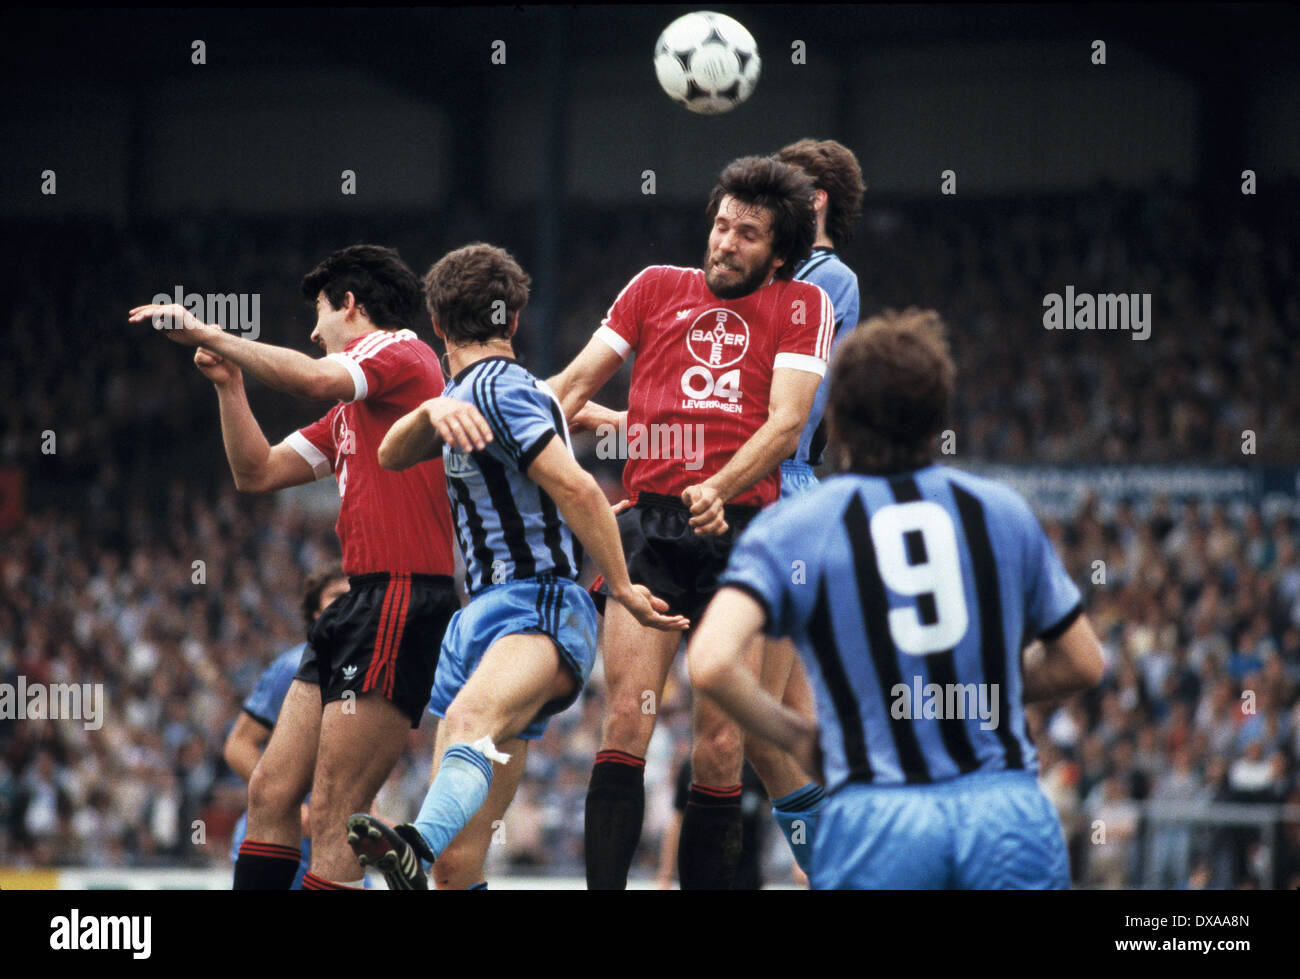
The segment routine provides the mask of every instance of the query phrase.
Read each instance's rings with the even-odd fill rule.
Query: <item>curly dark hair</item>
[[[773,155],[776,159],[799,167],[812,177],[816,188],[827,192],[826,232],[837,247],[850,240],[860,215],[866,187],[858,160],[851,150],[834,140],[803,139],[784,147]]]
[[[902,472],[920,468],[932,462],[932,439],[948,426],[954,389],[955,366],[950,353],[945,324],[935,311],[910,308],[901,313],[889,309],[867,321],[844,338],[832,359],[827,413],[830,444],[829,456],[837,469],[874,473]]]
[[[816,234],[815,187],[812,178],[797,167],[769,157],[748,156],[735,160],[722,171],[709,197],[706,213],[710,223],[716,218],[724,197],[729,196],[748,206],[762,208],[771,215],[773,232],[773,255],[784,262],[775,272],[776,279],[792,279],[797,266],[810,254]]]
[[[513,257],[504,249],[480,242],[461,247],[447,254],[431,267],[424,279],[425,300],[428,312],[448,339],[460,343],[480,343],[510,335],[510,324],[528,302],[531,280]]]
[[[358,244],[334,252],[304,276],[300,286],[303,297],[313,303],[322,291],[334,309],[342,309],[348,292],[352,292],[358,305],[374,325],[384,330],[417,329],[422,319],[422,300],[419,280],[394,249],[376,245]]]

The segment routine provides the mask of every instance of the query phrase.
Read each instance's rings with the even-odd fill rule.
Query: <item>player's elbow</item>
[[[253,494],[266,492],[269,484],[268,474],[263,470],[256,471],[232,472],[235,488],[239,492]]]
[[[794,453],[798,446],[800,436],[807,421],[807,413],[801,414],[789,412],[774,415],[771,420],[773,431],[774,439],[782,451],[782,459]]]
[[[1084,689],[1090,689],[1100,684],[1104,678],[1105,668],[1104,659],[1098,642],[1094,639],[1089,643],[1089,647],[1078,662],[1080,677]]]

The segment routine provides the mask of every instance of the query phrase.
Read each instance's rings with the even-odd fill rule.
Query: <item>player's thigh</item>
[[[648,723],[647,739],[651,733],[668,674],[682,638],[679,632],[667,632],[644,627],[620,604],[611,599],[607,602],[602,641],[602,653],[607,701],[607,712],[611,717]],[[647,691],[654,697],[653,710],[645,711]]]
[[[470,743],[485,736],[500,742],[514,737],[533,721],[547,704],[570,696],[579,682],[563,664],[555,640],[543,633],[509,634],[497,640],[484,654],[465,684],[452,701],[442,725],[454,741]]]
[[[267,806],[295,813],[311,787],[321,726],[322,709],[319,686],[295,679],[290,685],[266,748],[250,778],[250,811]]]
[[[528,742],[515,738],[498,745],[498,749],[510,756],[510,763],[493,765],[493,780],[488,797],[461,832],[455,837],[433,866],[433,880],[437,888],[459,890],[467,889],[484,880],[484,864],[492,842],[502,825],[505,815],[522,779],[526,764]]]
[[[328,703],[322,715],[319,747],[313,791],[312,808],[327,807],[331,810],[362,807],[368,804],[388,776],[405,745],[410,728],[410,719],[398,707],[378,693],[372,692]]]

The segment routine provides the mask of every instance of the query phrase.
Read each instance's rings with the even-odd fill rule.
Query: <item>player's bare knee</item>
[[[484,737],[492,737],[493,733],[490,729],[494,720],[480,708],[452,703],[447,710],[445,718],[439,724],[446,732],[449,744],[472,743]]]
[[[732,784],[739,780],[744,761],[744,742],[738,729],[731,724],[703,734],[697,733],[692,753],[692,770],[695,781],[707,784]]]
[[[656,717],[653,711],[643,710],[642,701],[631,696],[611,697],[605,720],[602,743],[604,747],[624,751],[643,758],[653,733]]]
[[[271,819],[291,817],[295,815],[306,793],[299,793],[282,777],[278,776],[259,764],[254,768],[249,783],[249,809]]]

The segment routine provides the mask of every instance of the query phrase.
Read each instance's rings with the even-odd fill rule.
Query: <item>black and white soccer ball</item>
[[[691,111],[702,114],[718,114],[730,111],[751,95],[758,81],[761,65],[756,43],[746,28],[733,18],[716,12],[698,11],[680,16],[663,31],[656,43],[654,65],[659,83],[668,96]]]

